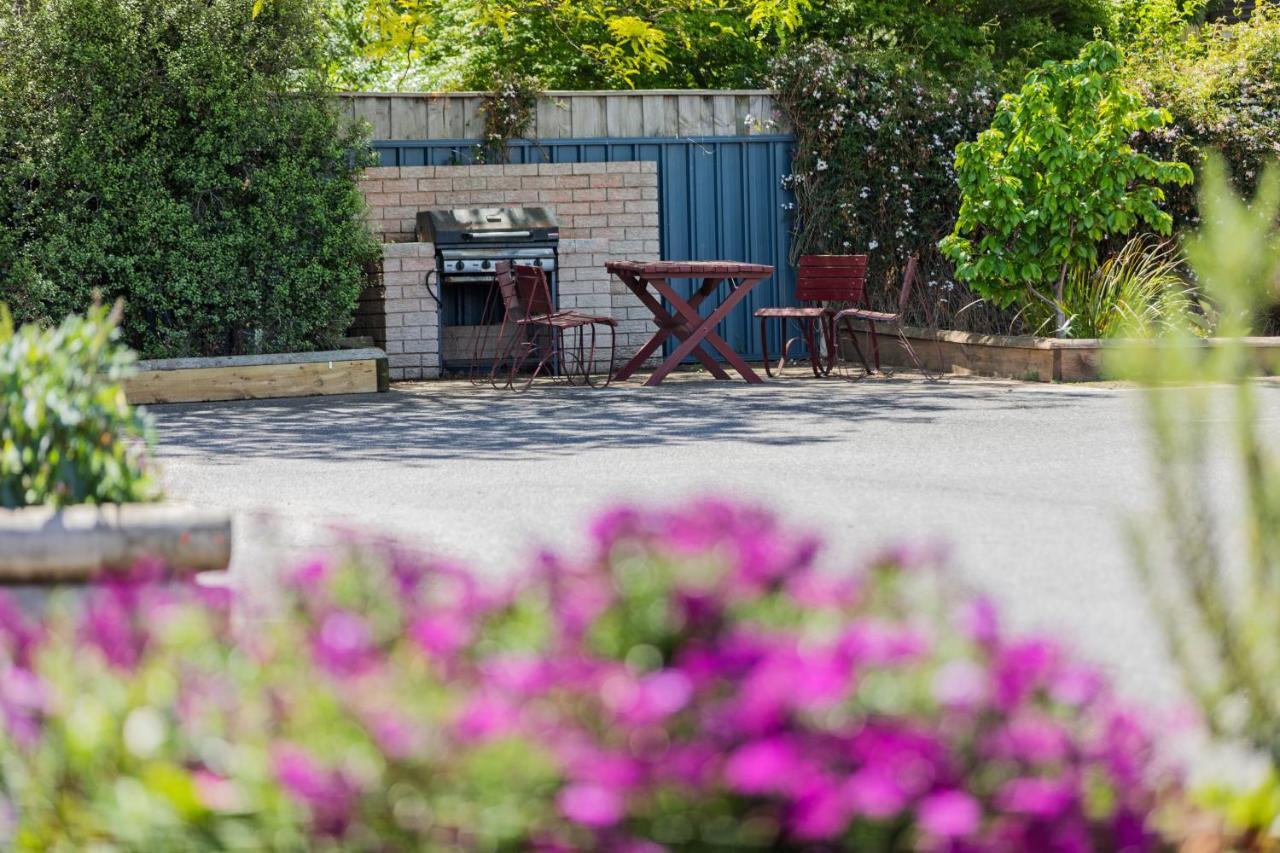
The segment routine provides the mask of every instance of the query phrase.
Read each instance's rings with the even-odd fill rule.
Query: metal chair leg
[[[888,375],[882,370],[878,342],[878,335],[874,321],[867,320],[874,365],[876,373]]]
[[[941,372],[933,372],[926,368],[922,361],[918,356],[906,335],[900,323],[896,327],[896,333],[900,343],[913,363],[925,378],[928,382],[941,382]]]
[[[857,378],[862,379],[875,373],[863,352],[857,339],[856,330],[854,329],[850,318],[846,317],[843,320],[844,326],[848,334],[859,360],[863,367],[864,372],[862,376]]]
[[[806,345],[808,349],[810,365],[816,379],[822,377],[820,358],[818,351],[814,332],[819,318],[805,318],[801,322]]]
[[[774,374],[770,366],[767,329],[767,318],[761,316],[760,321],[761,342],[764,367],[767,377],[773,378]],[[783,320],[783,334],[785,337],[785,320]],[[779,374],[781,371],[781,365],[779,365]]]

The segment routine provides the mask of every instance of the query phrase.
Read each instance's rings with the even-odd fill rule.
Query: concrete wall
[[[560,307],[610,316],[618,321],[618,364],[652,336],[651,314],[619,282],[610,279],[603,265],[610,260],[659,258],[659,221],[657,167],[655,162],[624,161],[620,162],[466,166],[382,167],[366,170],[360,185],[368,204],[371,228],[384,240],[381,289],[368,292],[360,308],[361,316],[383,318],[391,378],[396,381],[439,377],[441,346],[437,303],[427,288],[427,277],[435,268],[434,245],[415,241],[417,211],[435,208],[539,205],[550,209],[561,225],[558,290]]]

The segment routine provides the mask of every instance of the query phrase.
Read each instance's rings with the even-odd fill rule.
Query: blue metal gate
[[[729,259],[774,265],[776,276],[758,286],[720,327],[719,333],[746,358],[761,358],[758,324],[751,317],[756,306],[792,304],[795,274],[788,263],[791,195],[782,188],[782,179],[790,170],[794,138],[788,135],[726,137],[559,140],[537,143],[521,141],[511,145],[512,163],[567,162],[657,161],[658,165],[662,258],[673,260]],[[384,166],[463,165],[474,162],[474,141],[374,141]]]

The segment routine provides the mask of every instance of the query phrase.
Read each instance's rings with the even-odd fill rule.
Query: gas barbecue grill
[[[442,371],[457,372],[463,362],[492,357],[492,353],[485,352],[490,328],[502,320],[502,305],[494,290],[494,267],[499,261],[538,266],[546,273],[553,301],[557,298],[556,278],[559,227],[553,215],[543,207],[513,207],[509,208],[476,208],[420,211],[417,215],[418,241],[434,243],[439,289],[442,352]]]

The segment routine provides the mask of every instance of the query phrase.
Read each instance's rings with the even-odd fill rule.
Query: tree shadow
[[[788,379],[757,385],[684,379],[653,388],[631,384],[600,389],[537,387],[524,395],[476,388],[460,383],[427,383],[397,386],[390,393],[157,406],[151,408],[159,427],[161,457],[199,456],[212,463],[250,457],[387,461],[407,465],[462,458],[513,460],[572,454],[592,449],[646,447],[720,441],[786,446],[823,444],[848,440],[863,422],[885,420],[906,424],[936,423],[952,413],[1012,409],[1049,409],[1077,404],[1082,397],[1097,399],[1100,391],[1055,387],[1052,393],[1020,386],[964,382],[932,384],[908,380],[850,382],[839,380]]]

